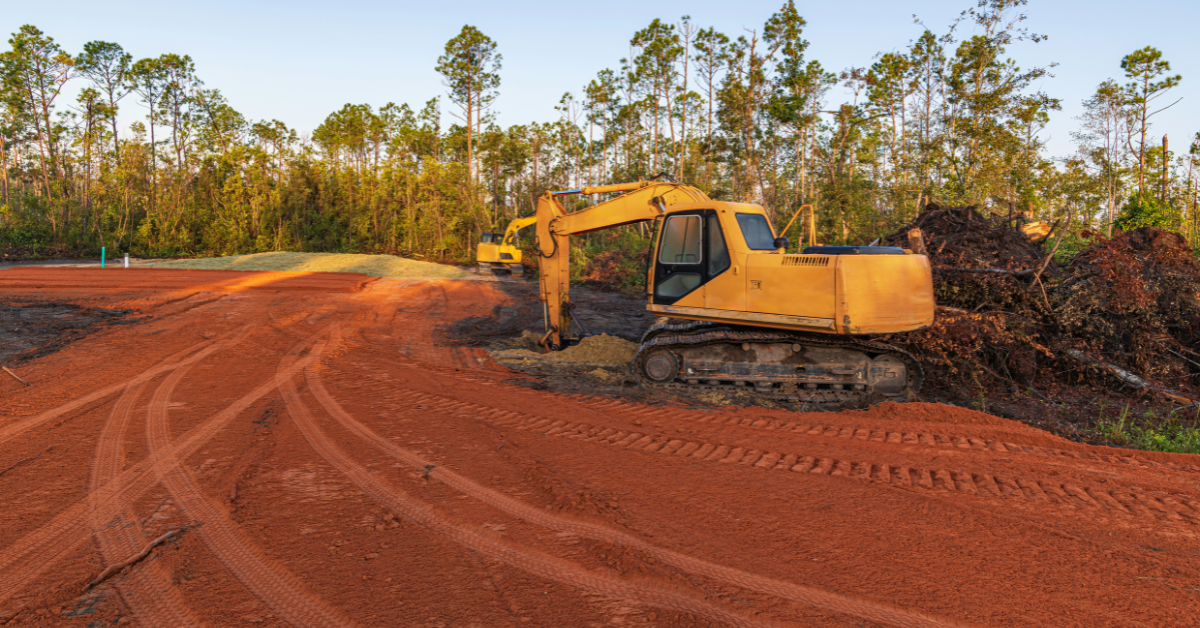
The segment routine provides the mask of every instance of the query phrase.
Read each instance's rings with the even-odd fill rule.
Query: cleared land
[[[407,278],[412,277],[458,279],[474,278],[472,274],[451,266],[415,260],[389,255],[280,252],[269,252],[256,254],[174,261],[157,263],[155,267],[166,268],[215,270],[314,272],[340,272],[359,273],[374,277]]]
[[[220,626],[1192,626],[1200,609],[1200,468],[1194,456],[1114,450],[1069,442],[1017,422],[938,404],[888,404],[862,412],[804,413],[759,407],[687,408],[665,399],[564,394],[540,377],[504,368],[473,342],[515,324],[527,303],[508,294],[506,283],[374,278],[356,274],[22,268],[0,271],[0,287],[13,303],[72,305],[145,317],[138,323],[105,327],[15,369],[29,387],[0,372],[0,623],[100,627],[128,617],[135,626]]]

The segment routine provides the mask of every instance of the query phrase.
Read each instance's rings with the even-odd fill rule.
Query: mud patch
[[[130,319],[134,311],[85,307],[70,303],[52,302],[28,303],[0,302],[0,365],[12,366],[54,353],[71,343],[110,325],[134,323],[141,319]]]
[[[458,343],[476,346],[494,341],[499,338],[509,337],[525,333],[533,333],[529,328],[536,322],[540,322],[539,312],[529,302],[513,306],[496,305],[490,315],[469,317],[455,322],[441,330],[451,345]]]
[[[545,332],[545,319],[536,281],[515,278],[491,284],[510,298],[509,304],[495,306],[489,315],[471,317],[453,322],[439,329],[437,336],[442,343],[474,346],[489,345],[501,339],[510,339],[525,332],[536,333],[539,337]],[[572,286],[571,297],[576,306],[576,314],[591,334],[605,334],[636,343],[658,317],[647,311],[645,300],[586,288]],[[536,345],[529,350],[540,352]]]

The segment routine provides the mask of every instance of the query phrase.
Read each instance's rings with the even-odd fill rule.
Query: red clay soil
[[[59,626],[643,626],[1195,626],[1200,612],[1200,465],[1195,457],[1114,450],[1075,444],[1012,421],[947,406],[917,403],[825,414],[746,408],[706,411],[596,397],[574,397],[512,384],[520,377],[473,348],[438,346],[436,327],[488,312],[508,298],[486,282],[375,280],[360,275],[22,268],[0,272],[0,287],[10,298],[142,311],[146,322],[105,329],[13,371],[33,386],[0,374],[0,624]]]

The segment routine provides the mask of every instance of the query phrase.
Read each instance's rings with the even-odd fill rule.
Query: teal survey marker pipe
[[[106,247],[102,247],[101,252],[101,268],[105,268],[105,253]]]

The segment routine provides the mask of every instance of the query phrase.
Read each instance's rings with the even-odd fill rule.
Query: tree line
[[[997,212],[1025,212],[1030,218],[1070,221],[1073,231],[1105,232],[1147,224],[1173,229],[1198,242],[1197,187],[1200,133],[1175,150],[1153,132],[1155,115],[1175,104],[1170,91],[1183,80],[1150,45],[1113,60],[1119,75],[1098,85],[1072,135],[1077,151],[1065,156],[1048,155],[1042,131],[1062,101],[1039,89],[1053,67],[1021,67],[1009,56],[1011,47],[1045,39],[1024,27],[1026,0],[978,0],[938,33],[929,28],[904,48],[876,54],[869,65],[833,71],[807,56],[806,22],[789,0],[759,27],[729,34],[685,16],[673,22],[656,19],[630,37],[628,55],[558,101],[556,120],[501,127],[496,121],[503,61],[498,43],[470,24],[446,44],[436,64],[447,91],[415,106],[347,104],[307,135],[278,120],[249,121],[216,89],[205,84],[188,55],[172,54],[137,59],[115,42],[93,41],[74,54],[30,24],[13,34],[0,58],[0,240],[6,246],[106,247],[146,255],[229,254],[277,250],[388,251],[446,259],[466,259],[480,235],[532,210],[533,199],[543,191],[661,176],[696,185],[716,199],[762,203],[782,225],[801,204],[816,205],[822,242],[868,243],[909,220],[925,203],[975,204]],[[138,111],[137,121],[120,129],[118,112]],[[82,86],[73,102],[62,98],[67,85]],[[837,85],[848,95],[841,103],[830,98]],[[596,200],[573,198],[571,209]]]

